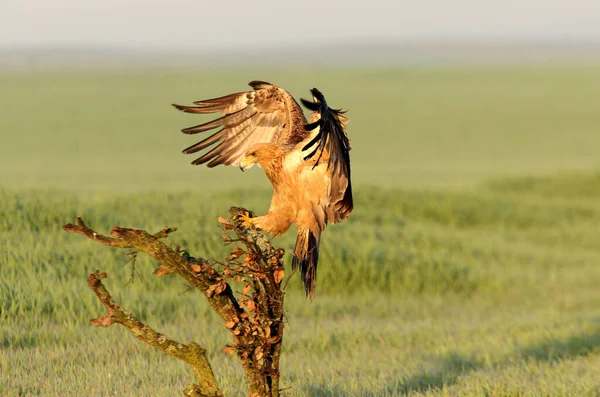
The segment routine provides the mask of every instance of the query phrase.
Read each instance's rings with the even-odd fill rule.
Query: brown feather
[[[246,94],[246,92],[237,92],[239,93],[234,93],[230,94],[220,97],[211,99],[195,101],[194,104],[199,105],[209,105],[218,104],[229,103],[236,99],[241,95]]]
[[[204,132],[219,127],[223,128],[213,135],[185,149],[183,153],[195,153],[216,144],[211,150],[199,158],[193,161],[193,164],[202,164],[210,161],[209,167],[222,164],[238,166],[245,151],[252,145],[256,143],[273,143],[283,147],[290,148],[305,138],[309,133],[304,127],[306,120],[300,107],[291,95],[284,90],[274,85],[259,81],[253,81],[248,84],[255,90],[246,92],[240,92],[216,98],[194,102],[196,106],[172,105],[178,109],[187,113],[206,114],[220,112],[224,115],[214,120],[181,130],[187,134],[194,134]]]

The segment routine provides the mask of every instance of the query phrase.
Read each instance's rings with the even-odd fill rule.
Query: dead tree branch
[[[192,396],[204,396],[219,397],[223,395],[220,391],[204,349],[194,342],[187,344],[181,344],[157,332],[141,322],[137,318],[120,307],[114,300],[103,284],[101,280],[107,277],[106,273],[97,271],[88,277],[88,285],[107,309],[107,314],[90,321],[94,326],[107,327],[115,323],[119,324],[130,330],[137,338],[157,349],[175,357],[189,364],[193,369],[200,383],[199,385],[191,384],[186,387],[183,395]]]
[[[110,232],[110,237],[101,234],[86,226],[79,216],[76,225],[68,224],[62,227],[65,231],[82,235],[103,245],[120,248],[132,248],[146,253],[160,263],[154,274],[159,275],[176,273],[201,291],[232,334],[233,343],[223,350],[230,353],[236,352],[242,364],[249,388],[250,396],[279,396],[279,362],[284,327],[283,294],[281,283],[284,275],[282,261],[284,250],[273,248],[269,239],[252,227],[247,227],[239,220],[239,216],[250,211],[235,207],[231,208],[231,219],[219,218],[224,232],[222,237],[226,244],[236,244],[227,260],[221,264],[215,264],[201,258],[194,258],[178,247],[173,250],[159,240],[167,237],[177,229],[166,227],[154,235],[142,230],[114,227]],[[94,320],[94,325],[107,326],[116,322],[128,328],[140,339],[166,352],[191,364],[199,378],[200,385],[186,388],[187,395],[216,396],[220,393],[203,349],[195,343],[183,345],[171,340],[146,326],[118,306],[100,281],[107,275],[96,272],[90,275],[89,284],[108,311],[107,315]],[[243,286],[241,296],[237,299],[230,284],[233,280]]]

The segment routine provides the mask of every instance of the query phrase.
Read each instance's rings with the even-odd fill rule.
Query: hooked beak
[[[251,167],[254,163],[249,160],[245,155],[241,160],[239,167],[242,172],[246,169]]]

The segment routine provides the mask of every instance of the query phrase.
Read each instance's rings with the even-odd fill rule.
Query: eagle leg
[[[249,228],[250,227],[254,227],[255,222],[255,218],[253,218],[251,213],[249,212],[244,212],[238,216],[237,220],[241,221],[243,227]]]

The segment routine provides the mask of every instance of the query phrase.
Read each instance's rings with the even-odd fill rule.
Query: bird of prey
[[[208,167],[223,165],[239,166],[242,170],[257,163],[262,167],[273,187],[273,196],[268,212],[263,216],[245,218],[245,222],[276,236],[285,233],[292,223],[298,227],[298,233],[292,265],[294,270],[299,269],[307,296],[314,300],[320,236],[327,223],[338,223],[347,218],[353,209],[349,151],[350,147],[346,132],[344,111],[330,108],[321,92],[315,88],[311,90],[313,101],[301,99],[302,104],[312,112],[307,120],[300,106],[288,92],[277,86],[263,81],[253,81],[248,84],[253,90],[230,94],[222,97],[194,102],[195,106],[172,105],[178,109],[188,113],[208,114],[220,112],[222,116],[211,121],[181,130],[187,134],[195,134],[219,128],[216,132],[182,151],[187,155],[212,147],[191,163],[197,165],[206,163]]]

